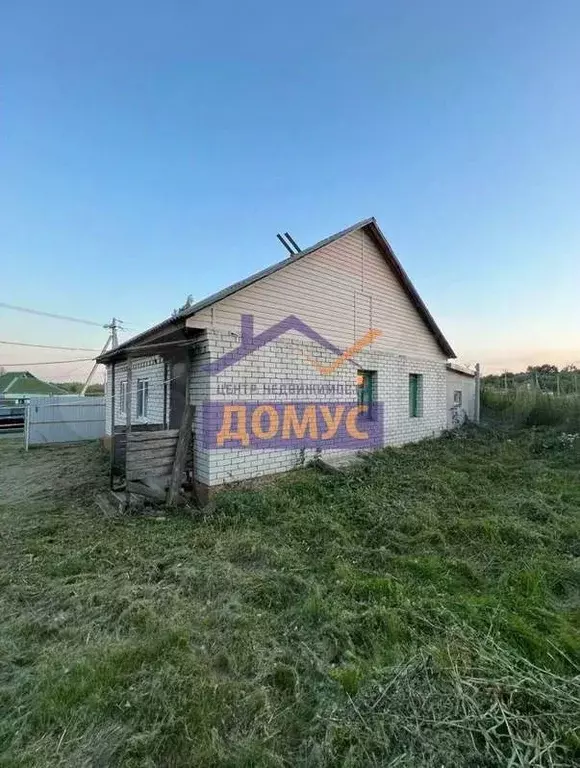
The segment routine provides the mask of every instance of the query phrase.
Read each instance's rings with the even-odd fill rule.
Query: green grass
[[[5,440],[0,448],[0,514],[0,712],[0,765],[5,766],[248,766],[573,766],[580,762],[580,602],[580,441],[549,429],[513,431],[469,430],[435,441],[380,452],[346,475],[324,475],[314,470],[299,470],[260,490],[223,492],[212,517],[104,520],[93,507],[93,490],[106,484],[106,468],[95,446],[21,452]]]
[[[542,392],[536,389],[528,390],[522,387],[505,390],[484,385],[482,396],[483,411],[492,418],[498,418],[502,421],[521,426],[553,426],[575,432],[580,431],[580,395],[574,394],[556,395],[552,393]]]

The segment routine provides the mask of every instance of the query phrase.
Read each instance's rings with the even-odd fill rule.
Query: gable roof
[[[172,325],[180,326],[182,321],[220,301],[294,263],[330,244],[354,232],[364,229],[372,236],[403,289],[447,358],[456,358],[455,353],[439,328],[379,227],[375,218],[371,217],[363,220],[320,241],[315,244],[217,292],[196,303],[179,314],[160,323],[97,358],[97,362],[109,362],[124,351],[145,341],[148,336]]]
[[[69,394],[64,390],[57,386],[41,380],[28,371],[14,371],[0,375],[0,394],[43,395],[50,395]]]

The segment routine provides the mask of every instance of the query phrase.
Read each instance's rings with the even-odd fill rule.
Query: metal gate
[[[98,397],[56,396],[57,397],[31,398],[26,409],[25,434],[25,445],[28,450],[28,446],[56,443],[69,443],[97,439],[105,436],[105,397]]]

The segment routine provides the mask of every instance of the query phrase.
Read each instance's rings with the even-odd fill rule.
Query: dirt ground
[[[85,492],[90,487],[99,490],[107,487],[107,457],[100,445],[94,441],[82,444],[46,446],[32,448],[26,453],[23,444],[23,438],[0,440],[0,501],[4,504],[17,504],[27,501],[54,501],[60,498],[68,498],[77,493]]]

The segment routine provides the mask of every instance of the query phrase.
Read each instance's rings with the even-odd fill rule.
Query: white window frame
[[[127,414],[127,381],[121,381],[119,387],[119,410],[120,414]]]
[[[144,378],[137,379],[136,396],[136,418],[146,419],[148,415],[149,387],[149,380]]]
[[[462,390],[454,390],[454,406],[457,407],[462,407]]]

